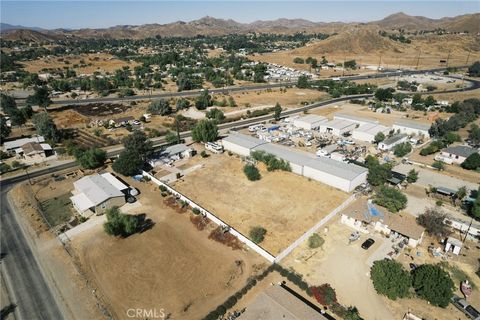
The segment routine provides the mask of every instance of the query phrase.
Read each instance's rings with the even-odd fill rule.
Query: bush
[[[106,233],[110,235],[117,236],[126,237],[136,232],[138,228],[138,219],[134,216],[120,213],[118,207],[114,207],[106,211],[107,222],[104,223],[104,229]]]
[[[147,109],[148,112],[157,115],[161,115],[163,116],[168,115],[172,113],[172,109],[168,101],[164,99],[159,99],[161,100],[154,101],[151,103]]]
[[[407,142],[396,145],[394,148],[394,154],[398,157],[403,157],[409,153],[411,152],[412,148],[411,144]]]
[[[0,163],[0,173],[2,173],[2,174],[7,172],[11,170],[11,166],[5,163]]]
[[[478,153],[474,153],[472,154],[466,158],[466,160],[461,164],[462,168],[469,170],[478,170],[476,169],[480,168],[480,154]]]
[[[451,298],[453,295],[454,284],[449,275],[449,274],[438,265],[425,264],[416,268],[413,272],[413,279],[412,283],[416,293],[419,297],[428,301],[432,304],[443,308],[447,307]]]
[[[253,242],[257,244],[261,243],[264,239],[265,235],[267,232],[267,230],[262,227],[254,227],[250,229],[249,235],[250,237]]]
[[[440,141],[436,140],[432,142],[426,147],[421,149],[420,154],[420,155],[425,156],[438,152],[440,149],[444,148],[444,144]]]
[[[317,248],[323,246],[324,242],[324,239],[316,233],[314,233],[309,237],[308,242],[309,247],[313,249],[313,248]]]
[[[270,171],[281,170],[290,172],[291,170],[290,164],[286,161],[282,159],[280,159],[269,153],[262,151],[254,151],[251,155],[253,159],[262,162],[267,165],[267,170]]]
[[[336,293],[334,289],[328,284],[323,284],[323,285],[316,287],[311,287],[310,289],[312,293],[312,294],[319,303],[325,306],[330,306],[336,303],[337,302]]]
[[[387,296],[390,300],[395,300],[398,298],[408,297],[411,284],[411,279],[410,275],[403,267],[400,263],[392,260],[379,260],[374,262],[373,266],[371,268],[371,278],[375,289],[377,293]]]
[[[386,208],[391,212],[397,212],[405,208],[407,203],[407,199],[405,195],[395,188],[383,186],[376,193],[374,201],[377,204]]]
[[[207,152],[204,150],[202,150],[200,154],[202,158],[207,158],[209,156]]]
[[[252,181],[256,181],[261,179],[261,176],[258,169],[257,169],[254,165],[248,164],[246,165],[245,165],[243,170],[248,180]]]
[[[200,209],[196,208],[193,208],[192,211],[195,215],[199,215],[201,213]]]
[[[444,163],[440,161],[434,161],[434,164],[433,162],[432,167],[440,171],[444,170]]]

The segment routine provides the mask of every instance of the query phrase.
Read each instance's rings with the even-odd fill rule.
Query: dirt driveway
[[[305,242],[298,248],[285,260],[284,264],[289,267],[293,267],[296,271],[303,274],[308,283],[329,283],[336,291],[338,300],[343,304],[349,306],[355,306],[359,309],[361,316],[365,319],[378,320],[395,319],[385,304],[381,296],[377,295],[369,276],[370,267],[368,263],[369,258],[381,247],[383,240],[375,235],[362,235],[360,239],[349,245],[348,236],[353,230],[340,223],[339,218],[337,218],[328,225],[328,233],[320,229],[320,234],[326,241],[321,249],[309,249]],[[374,238],[376,242],[368,251],[363,250],[359,245],[369,237]]]

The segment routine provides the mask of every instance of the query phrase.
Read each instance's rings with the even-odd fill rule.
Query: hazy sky
[[[362,22],[381,19],[387,15],[401,11],[411,15],[419,15],[435,18],[478,12],[480,11],[480,1],[476,0],[460,1],[395,1],[391,0],[375,1],[362,1],[358,0],[342,1],[226,1],[70,1],[2,1],[0,2],[1,14],[1,22],[18,25],[47,28],[78,28],[87,27],[94,28],[118,25],[135,25],[149,23],[167,23],[180,20],[189,21],[208,15],[213,17],[226,19],[230,18],[240,22],[251,22],[257,20],[270,20],[280,18],[302,18],[314,21],[340,21],[349,22],[353,21]]]

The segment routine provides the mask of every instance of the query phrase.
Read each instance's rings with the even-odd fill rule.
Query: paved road
[[[77,99],[57,100],[53,100],[53,105],[65,105],[74,104],[76,105],[93,103],[122,102],[140,100],[178,97],[192,97],[200,95],[203,90],[189,90],[191,91],[171,92],[167,92],[151,95],[141,95],[121,98],[117,97],[104,97],[76,100]],[[260,90],[278,88],[295,85],[297,82],[281,82],[277,83],[258,84],[249,86],[234,86],[221,88],[209,89],[209,93],[220,94],[228,94],[234,92],[239,92],[256,91]],[[436,72],[445,70],[445,68],[432,68],[434,69],[416,70],[391,71],[372,74],[339,77],[340,80],[361,80],[378,78],[393,77],[404,75],[421,74],[427,72]],[[19,99],[19,103],[24,100]]]
[[[1,264],[2,272],[6,281],[12,303],[16,305],[14,313],[17,319],[43,319],[47,320],[64,318],[58,307],[49,287],[46,282],[39,265],[33,254],[31,249],[13,211],[10,207],[7,200],[7,194],[8,188],[2,188],[0,208],[1,210],[1,225],[0,229],[1,247],[1,252],[5,255]]]

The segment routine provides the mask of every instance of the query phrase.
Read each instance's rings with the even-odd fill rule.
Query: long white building
[[[352,132],[352,138],[360,141],[371,142],[369,143],[374,142],[375,136],[380,132],[387,136],[390,130],[391,129],[387,127],[382,125],[371,123],[367,123],[362,125],[361,125]]]
[[[403,134],[412,135],[425,136],[426,138],[430,138],[429,130],[431,125],[427,124],[409,120],[402,120],[394,123],[393,128],[396,132],[405,133]]]
[[[336,113],[335,115],[334,113],[334,119],[337,120],[347,120],[355,123],[361,126],[361,125],[370,124],[378,124],[379,122],[378,120],[371,118],[360,117],[352,115],[340,113]]]
[[[291,167],[292,172],[318,181],[346,192],[350,192],[358,186],[366,181],[368,171],[366,168],[353,164],[349,164],[323,157],[319,158],[312,154],[276,144],[270,143],[239,133],[232,133],[222,141],[225,150],[244,156],[248,156],[252,151],[263,151],[272,154],[278,158],[288,161]]]
[[[335,119],[322,124],[321,122],[320,127],[320,132],[323,133],[329,133],[336,136],[341,136],[352,131],[357,127],[357,123],[347,120]]]
[[[308,115],[294,119],[293,124],[295,127],[308,130],[314,130],[319,128],[322,123],[328,122],[327,118],[322,116],[311,114],[312,115]]]

